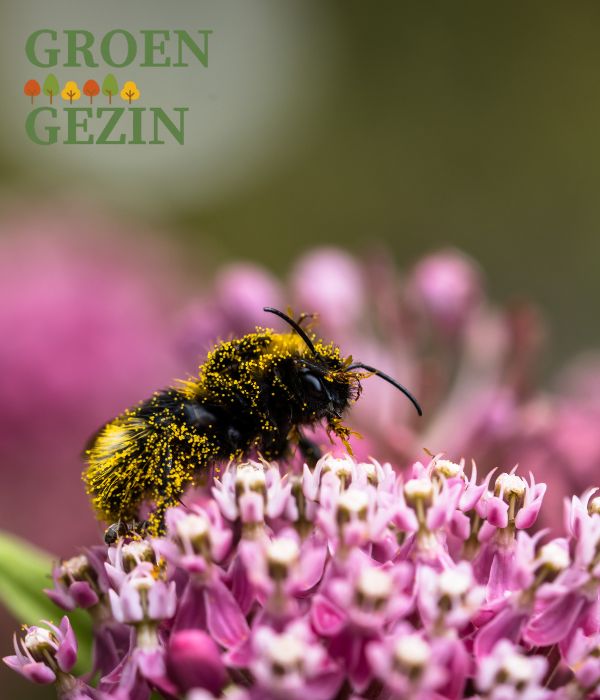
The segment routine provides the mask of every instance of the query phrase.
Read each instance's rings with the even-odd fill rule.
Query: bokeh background
[[[543,393],[556,391],[575,357],[599,347],[600,247],[600,6],[591,2],[419,3],[295,0],[141,2],[21,0],[0,5],[0,82],[4,99],[0,119],[0,464],[0,527],[21,535],[62,557],[101,532],[91,517],[80,482],[80,452],[89,436],[103,421],[157,387],[191,372],[210,340],[239,329],[253,317],[248,309],[273,297],[284,306],[300,298],[283,280],[298,277],[299,259],[317,247],[330,246],[351,253],[355,263],[383,259],[401,282],[423,257],[441,248],[461,250],[495,308],[511,308],[527,299],[527,342],[536,349],[526,368]],[[47,71],[29,66],[23,50],[27,35],[42,26],[61,30],[84,27],[100,37],[110,29],[211,28],[209,68],[153,71],[136,66],[114,71],[119,81],[136,78],[147,105],[189,105],[185,146],[36,146],[27,140],[23,125],[30,106],[21,88],[29,77],[42,81]],[[599,464],[594,421],[571,410],[567,423],[551,429],[574,435],[589,464]],[[0,669],[2,697],[45,697]],[[56,67],[58,78],[84,81],[91,70]],[[15,624],[4,614],[2,652],[9,653],[8,631]],[[363,318],[379,297],[374,289],[361,302]],[[578,392],[591,391],[592,381],[577,374]],[[327,265],[313,286],[327,288]],[[344,273],[338,259],[334,271],[347,282],[355,272]],[[343,302],[335,312],[353,313]],[[349,283],[346,302],[357,289]]]

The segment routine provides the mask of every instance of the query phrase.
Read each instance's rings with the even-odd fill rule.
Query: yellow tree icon
[[[133,81],[126,81],[120,93],[121,98],[128,101],[130,105],[131,102],[140,98],[140,92],[137,87],[136,83]]]
[[[76,82],[74,81],[67,81],[61,93],[61,97],[65,100],[69,100],[70,104],[72,104],[73,100],[79,100],[81,96],[81,93]]]

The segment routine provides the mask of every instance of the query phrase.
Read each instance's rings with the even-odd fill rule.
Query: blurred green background
[[[528,297],[543,307],[552,332],[550,366],[600,341],[597,313],[600,246],[600,5],[592,2],[419,3],[297,0],[242,2],[211,1],[105,3],[28,0],[1,3],[0,79],[4,101],[0,119],[0,201],[6,214],[51,205],[61,210],[80,203],[141,231],[168,237],[180,258],[180,276],[201,289],[217,264],[230,259],[251,259],[283,273],[298,253],[316,244],[333,243],[357,252],[383,247],[402,265],[439,246],[455,246],[471,254],[486,272],[492,296],[501,299]],[[184,146],[147,147],[55,146],[45,148],[28,143],[22,125],[29,106],[21,88],[26,79],[45,75],[28,64],[22,51],[27,35],[40,27],[89,29],[100,34],[112,28],[213,28],[209,68],[201,73],[148,75],[135,65],[130,71],[155,104],[189,104],[192,125]],[[31,688],[11,677],[10,697],[25,697]],[[55,69],[62,83],[68,70]],[[116,72],[120,81],[127,79],[126,70]],[[71,71],[80,81],[87,71]]]

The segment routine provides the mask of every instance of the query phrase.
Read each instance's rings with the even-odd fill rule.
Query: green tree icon
[[[54,74],[49,74],[44,82],[43,87],[43,93],[50,97],[50,104],[54,103],[53,102],[53,97],[59,94],[60,88],[57,78]]]
[[[112,95],[117,95],[119,90],[117,80],[113,74],[108,74],[104,80],[102,87],[102,93],[109,97],[109,104],[112,104]]]

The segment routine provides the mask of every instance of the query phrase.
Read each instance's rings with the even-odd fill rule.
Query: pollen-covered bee
[[[376,374],[396,387],[408,397],[421,416],[421,409],[415,398],[395,380],[375,368],[342,356],[334,343],[325,344],[303,328],[304,315],[297,321],[280,311],[266,306],[264,311],[275,314],[288,323],[293,331],[282,333],[259,328],[253,333],[215,345],[200,368],[198,377],[154,394],[151,398],[128,410],[104,426],[92,439],[86,452],[88,466],[84,474],[87,490],[98,514],[104,521],[120,523],[137,519],[141,504],[154,503],[148,526],[150,532],[161,533],[166,509],[178,503],[186,487],[206,471],[223,461],[241,459],[255,453],[271,460],[287,456],[295,444],[309,460],[318,458],[318,448],[304,436],[302,429],[324,422],[329,432],[342,440],[347,447],[351,430],[343,424],[344,411],[361,395],[361,379]],[[118,525],[110,535],[118,534]]]

